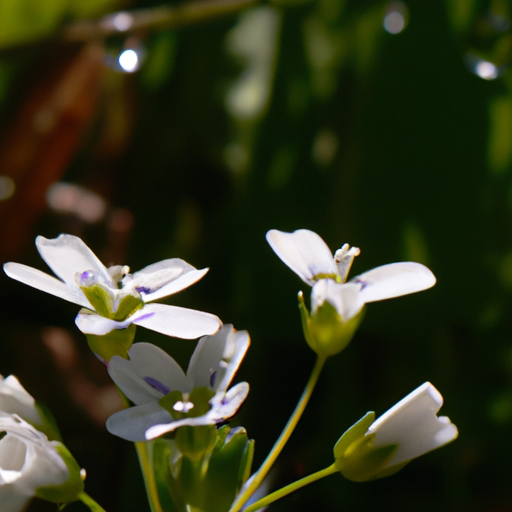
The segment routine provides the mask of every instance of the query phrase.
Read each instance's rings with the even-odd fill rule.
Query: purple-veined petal
[[[152,401],[158,401],[166,394],[173,390],[189,391],[185,374],[177,362],[163,350],[152,344],[142,342],[133,344],[128,353],[130,360],[114,355],[109,362],[108,371],[112,379],[128,398],[137,405]]]
[[[163,408],[156,402],[151,402],[145,404],[127,408],[114,414],[107,419],[106,426],[107,430],[111,433],[126,440],[136,442],[146,441],[145,433],[152,425],[172,422],[172,417],[168,411]]]
[[[36,246],[41,256],[56,275],[68,285],[75,286],[75,274],[78,272],[91,271],[97,272],[102,278],[107,285],[113,286],[111,278],[106,268],[96,256],[82,240],[75,236],[67,234],[62,234],[54,239],[47,239],[41,236],[36,237]]]
[[[283,232],[273,229],[266,233],[266,238],[271,247],[281,260],[301,278],[305,282],[310,285],[314,284],[315,276],[320,275],[336,275],[337,271],[334,264],[332,252],[322,238],[317,234],[309,230],[302,229],[289,233]]]
[[[190,309],[160,304],[149,304],[134,314],[129,319],[131,323],[171,336],[186,339],[194,339],[207,334],[213,334],[220,328],[222,324],[219,318],[212,314]]]
[[[356,315],[361,310],[364,305],[360,293],[360,285],[353,283],[348,283],[340,284],[330,279],[322,279],[313,285],[311,296],[312,304],[312,311],[316,312],[317,308],[327,301],[334,307],[344,322],[348,321]]]
[[[153,301],[173,294],[184,289],[194,283],[205,275],[208,269],[197,270],[197,269],[183,260],[176,258],[168,259],[152,264],[133,274],[124,278],[123,283],[124,288],[133,288],[143,295],[145,302]]]
[[[206,268],[199,270],[193,269],[181,275],[172,281],[151,293],[143,293],[142,295],[144,302],[151,302],[174,294],[187,288],[198,281],[210,270]]]
[[[208,387],[215,391],[219,390],[223,392],[227,389],[243,358],[249,346],[249,337],[247,331],[235,331],[232,325],[224,325],[219,332],[212,336],[205,336],[200,339],[190,360],[187,373],[191,388],[203,386]]]
[[[86,309],[81,309],[74,322],[83,334],[91,334],[99,336],[102,336],[110,332],[115,329],[125,329],[133,322],[129,319],[121,322],[109,319],[99,315],[93,311]]]
[[[226,395],[219,393],[211,399],[212,407],[211,413],[216,415],[218,422],[228,419],[235,415],[238,410],[246,398],[249,392],[249,384],[246,382],[241,382],[229,389]]]
[[[375,421],[369,428],[367,434],[375,434],[373,445],[377,447],[398,444],[397,448],[385,466],[390,467],[412,459],[446,444],[455,439],[458,434],[457,427],[446,417],[440,417],[436,415],[443,403],[443,397],[431,383],[426,382],[404,398]]]
[[[85,307],[92,308],[89,302],[76,284],[69,286],[61,281],[39,270],[19,263],[9,262],[4,265],[4,272],[11,278],[42,291],[79,305]]]
[[[400,262],[381,266],[360,275],[350,282],[361,284],[361,298],[365,303],[392,298],[424,290],[431,287],[436,283],[436,279],[434,275],[428,268],[421,264],[413,262]]]

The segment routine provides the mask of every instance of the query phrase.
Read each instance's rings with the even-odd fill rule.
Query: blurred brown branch
[[[188,2],[178,6],[162,6],[154,8],[129,11],[122,11],[105,16],[97,20],[87,20],[74,22],[65,27],[61,33],[63,39],[70,42],[87,41],[93,39],[102,38],[121,33],[130,33],[145,30],[163,30],[196,23],[237,12],[258,4],[260,0],[204,0],[200,1]]]

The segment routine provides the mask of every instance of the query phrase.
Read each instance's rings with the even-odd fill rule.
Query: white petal
[[[356,315],[363,307],[365,303],[361,300],[360,289],[360,285],[353,283],[340,284],[330,279],[322,279],[313,285],[311,296],[312,302],[312,311],[316,312],[317,308],[322,305],[325,301],[329,302],[336,310],[344,322],[348,321]]]
[[[305,282],[311,286],[314,282],[314,277],[320,274],[328,274],[336,275],[337,271],[334,262],[332,253],[322,238],[317,234],[308,230],[303,229],[288,233],[275,230],[270,230],[266,235],[266,239],[274,251],[284,263],[296,273]]]
[[[130,400],[138,405],[148,402],[157,402],[165,395],[171,391],[177,390],[188,392],[186,376],[177,362],[164,351],[155,345],[147,343],[136,343],[128,350],[129,360],[116,356],[112,357],[108,366],[108,372],[113,380]]]
[[[11,485],[0,485],[0,503],[2,503],[2,512],[19,512],[25,510],[25,506],[32,497],[32,495],[21,494],[16,488]]]
[[[126,329],[132,322],[130,319],[120,322],[101,316],[94,312],[87,309],[82,309],[77,316],[74,322],[83,334],[91,334],[99,336],[102,336],[110,332],[115,329]]]
[[[39,412],[37,411],[34,398],[28,393],[15,376],[11,375],[0,381],[0,410],[12,414],[16,414],[28,422],[39,425],[43,424],[44,422]]]
[[[218,421],[222,421],[230,418],[235,415],[238,410],[246,398],[249,392],[249,384],[245,381],[234,386],[219,400],[220,393],[219,393],[211,399],[212,405],[212,414],[216,415]]]
[[[62,458],[58,453],[52,443],[48,441],[45,435],[35,429],[17,416],[0,411],[0,431],[7,433],[0,439],[0,466],[3,470],[3,479],[10,482],[9,487],[16,493],[33,497],[37,488],[41,487],[62,485],[69,477],[69,472]],[[0,489],[4,489],[4,485],[0,485]],[[4,503],[0,501],[2,505],[2,512]]]
[[[176,293],[186,288],[200,279],[207,273],[208,269],[197,270],[197,269],[183,260],[176,258],[161,261],[148,266],[128,277],[123,280],[123,287],[129,286],[134,288],[143,295],[145,302],[150,302]]]
[[[68,285],[57,279],[37,269],[21,264],[10,262],[4,265],[4,271],[9,277],[42,291],[79,305],[84,307],[93,308],[90,304],[76,284]]]
[[[399,446],[387,464],[387,468],[412,459],[446,444],[455,439],[458,434],[456,426],[446,417],[437,417],[436,415],[443,403],[443,398],[437,389],[427,381],[403,399],[375,421],[368,430],[368,434],[375,433],[374,447],[396,444]]]
[[[158,304],[147,304],[143,309],[138,311],[130,317],[130,321],[137,325],[171,336],[186,339],[194,339],[207,334],[213,334],[223,325],[217,316],[211,314],[195,310],[173,306]]]
[[[249,346],[249,337],[247,331],[235,331],[232,325],[224,325],[218,333],[213,336],[206,336],[200,339],[191,358],[187,372],[187,377],[191,384],[191,388],[203,386],[209,387],[215,391],[219,390],[225,392],[238,368]]]
[[[239,367],[250,345],[250,339],[247,331],[234,331],[229,337],[234,345],[234,353],[228,363],[228,365],[222,378],[218,384],[216,381],[217,391],[222,392],[226,391]]]
[[[111,278],[106,268],[96,256],[81,239],[75,236],[66,234],[62,234],[54,239],[47,239],[41,236],[36,237],[36,246],[41,256],[56,275],[66,283],[74,286],[76,273],[91,270],[99,273],[103,278],[105,283],[113,286]]]
[[[153,292],[147,294],[143,293],[142,295],[144,302],[150,302],[174,294],[187,288],[198,281],[210,270],[206,268],[199,270],[194,269],[184,274]]]
[[[109,417],[106,423],[107,430],[111,433],[126,440],[136,442],[146,441],[145,432],[152,426],[157,424],[168,423],[172,421],[172,417],[168,411],[161,407],[155,402],[132,407],[118,412]]]
[[[360,275],[351,281],[362,285],[361,294],[361,298],[365,303],[387,299],[421,291],[430,288],[436,283],[436,279],[434,275],[428,268],[421,264],[412,262],[401,262],[381,266]]]
[[[150,440],[160,436],[166,433],[171,432],[182,426],[197,426],[212,425],[216,424],[216,419],[210,414],[211,411],[203,416],[186,418],[162,424],[155,424],[148,429],[145,434],[145,439]]]

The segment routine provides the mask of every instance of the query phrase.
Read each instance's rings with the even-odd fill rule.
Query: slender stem
[[[91,511],[92,512],[106,512],[97,502],[84,492],[81,492],[78,497],[82,501]]]
[[[249,484],[239,495],[235,501],[229,512],[238,512],[261,484],[271,468],[276,459],[281,452],[296,426],[310,398],[326,359],[325,357],[318,356],[314,367],[301,397],[296,407],[277,441],[261,466],[251,479]]]
[[[254,512],[303,487],[320,479],[335,473],[338,471],[334,463],[332,465],[326,468],[301,479],[270,494],[252,504],[243,511],[245,512]]]
[[[148,453],[148,449],[150,446],[149,442],[136,442],[135,445],[136,448],[140,466],[142,471],[145,485],[149,501],[151,512],[164,512],[161,506],[154,476],[153,468]]]

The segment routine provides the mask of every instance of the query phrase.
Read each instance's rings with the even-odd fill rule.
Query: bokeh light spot
[[[118,62],[123,71],[130,73],[134,72],[138,70],[140,66],[140,61],[139,56],[135,50],[131,49],[127,49],[120,54],[118,58]]]

